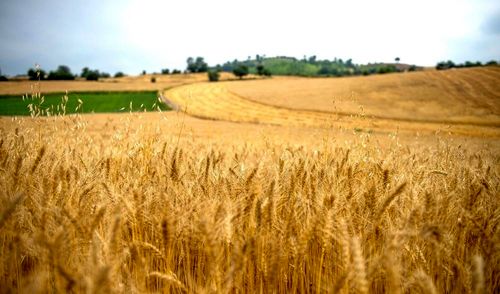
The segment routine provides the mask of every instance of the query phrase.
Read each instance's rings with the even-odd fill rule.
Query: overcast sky
[[[184,69],[188,56],[203,56],[210,65],[236,59],[242,60],[257,54],[269,56],[281,55],[299,57],[317,55],[319,59],[352,58],[355,63],[378,62],[392,62],[398,55],[402,62],[421,65],[433,65],[440,60],[451,59],[457,62],[468,60],[500,60],[500,0],[408,0],[292,1],[255,0],[251,1],[225,0],[180,0],[176,1],[142,0],[0,0],[0,67],[3,73],[10,75],[24,73],[37,62],[46,70],[51,70],[61,64],[68,65],[76,73],[80,73],[82,67],[87,66],[111,73],[123,71],[129,74],[138,74],[144,69],[151,73],[165,67]]]

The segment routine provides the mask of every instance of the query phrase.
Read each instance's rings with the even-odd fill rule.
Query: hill
[[[449,123],[464,123],[500,125],[500,66],[487,67],[438,71],[433,70],[420,72],[347,78],[319,78],[313,79],[297,78],[275,79],[259,81],[237,82],[222,84],[230,91],[237,95],[256,102],[280,107],[296,109],[348,114],[360,114],[382,118],[423,121],[439,121]]]
[[[254,60],[249,57],[246,61],[240,61],[236,60],[224,63],[223,65],[217,65],[215,68],[223,71],[230,72],[239,64],[243,64],[247,66],[251,73],[258,73],[258,68],[263,67],[273,75],[302,76],[310,77],[321,76],[332,76],[336,77],[347,76],[353,76],[390,73],[391,72],[414,71],[424,69],[413,65],[394,63],[380,63],[358,64],[354,63],[352,59],[347,59],[335,58],[331,60],[326,59],[320,60],[313,56],[307,58],[299,59],[292,57],[283,56],[271,57],[264,57],[257,55]]]

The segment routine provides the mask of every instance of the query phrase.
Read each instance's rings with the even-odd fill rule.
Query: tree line
[[[479,61],[474,62],[468,61],[463,62],[465,63],[454,63],[453,61],[449,60],[447,61],[442,61],[437,63],[435,68],[438,70],[445,70],[455,68],[468,68],[473,67],[490,66],[494,66],[498,65],[498,61],[492,60],[483,64]]]
[[[190,56],[186,61],[187,65],[184,73],[207,73],[209,81],[218,81],[220,77],[220,72],[224,71],[227,72],[231,72],[237,77],[241,79],[251,73],[261,76],[271,76],[271,71],[262,64],[257,64],[254,69],[246,64],[239,62],[231,67],[230,70],[224,68],[220,65],[210,67],[203,57],[199,56],[195,58]],[[162,74],[168,74],[170,73],[169,69],[162,69]],[[174,70],[171,74],[179,73]]]
[[[241,61],[235,60],[226,62],[221,65],[217,65],[216,68],[220,68],[221,71],[232,72],[234,69],[243,65],[247,67],[250,73],[268,75],[288,75],[312,77],[337,77],[359,75],[384,74],[384,73],[421,70],[422,68],[414,65],[400,64],[400,58],[396,57],[394,63],[355,64],[352,59],[333,58],[333,60],[323,59],[319,59],[314,55],[309,57],[305,56],[301,59],[286,56],[268,57],[264,55],[256,55],[255,58],[249,56],[247,60]]]
[[[381,74],[395,72],[423,70],[423,68],[415,65],[401,64],[399,56],[394,59],[395,63],[379,63],[357,64],[351,59],[334,58],[333,60],[324,59],[320,60],[314,55],[309,57],[305,56],[301,59],[286,56],[268,57],[264,55],[257,55],[253,58],[249,57],[241,62],[237,59],[210,67],[203,57],[189,57],[186,61],[187,65],[184,71],[177,69],[161,69],[161,75],[189,73],[207,73],[209,81],[218,81],[221,72],[229,72],[241,79],[250,74],[268,77],[274,75],[291,75],[313,77],[336,77]],[[79,75],[73,74],[68,66],[60,65],[53,71],[47,72],[39,68],[35,69],[31,68],[26,72],[30,80],[74,80],[79,77],[91,81],[96,81],[102,78],[110,78],[111,74],[87,67],[84,67]],[[463,68],[498,65],[497,61],[493,60],[485,63],[467,61],[459,64],[449,60],[438,62],[435,67],[438,70],[445,70],[455,68]],[[120,71],[114,74],[115,78],[127,76]],[[2,75],[0,70],[0,81],[8,81],[7,77]],[[144,69],[141,74],[146,75],[147,73]],[[151,81],[156,82],[154,76]]]
[[[56,70],[50,71],[48,74],[45,70],[38,68],[36,69],[32,68],[28,69],[27,74],[30,80],[74,80],[79,77],[83,78],[90,81],[96,81],[101,78],[109,78],[112,76],[108,73],[104,72],[100,72],[99,70],[86,67],[83,68],[80,75],[73,74],[71,70],[68,66],[64,65],[59,65]],[[117,72],[113,77],[122,77],[126,75],[122,72]]]

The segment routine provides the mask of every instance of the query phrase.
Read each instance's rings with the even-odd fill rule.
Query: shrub
[[[233,74],[239,78],[241,79],[245,76],[248,75],[249,71],[248,67],[247,66],[243,64],[238,64],[233,70]]]
[[[168,75],[170,72],[171,71],[167,68],[161,70],[161,74]]]
[[[2,75],[1,77],[0,75],[0,82],[4,82],[9,80],[8,79],[7,77]]]
[[[389,71],[387,67],[383,66],[384,67],[380,67],[377,69],[377,73],[382,74],[388,73]]]
[[[126,75],[122,72],[118,72],[116,73],[115,73],[114,77],[117,78],[123,77]]]
[[[156,77],[152,76],[154,77],[151,77],[151,83],[156,83]]]
[[[210,70],[206,73],[208,74],[208,78],[210,82],[214,82],[218,81],[220,77],[220,73],[216,70]]]

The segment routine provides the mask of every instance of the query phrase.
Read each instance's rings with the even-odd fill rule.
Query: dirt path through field
[[[458,135],[471,136],[500,137],[500,128],[496,126],[483,126],[452,122],[445,123],[441,122],[419,121],[392,119],[380,117],[369,117],[358,114],[338,113],[309,110],[293,109],[283,107],[268,105],[247,99],[231,92],[222,84],[201,83],[178,87],[164,91],[163,96],[169,103],[175,105],[181,110],[192,116],[206,119],[236,122],[245,122],[286,126],[306,126],[326,128],[338,128],[351,129],[355,131],[380,132],[390,132],[399,131],[415,133],[428,133],[445,132]]]

